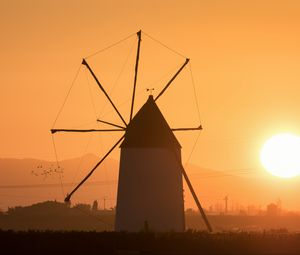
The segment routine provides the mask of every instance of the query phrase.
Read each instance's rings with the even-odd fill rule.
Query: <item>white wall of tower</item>
[[[138,148],[122,148],[121,151],[118,191],[117,198],[116,223],[115,227],[116,231],[139,231],[143,229],[146,220],[150,229],[156,231],[184,231],[185,226],[182,175],[177,159],[175,157],[174,150],[167,148],[154,148],[140,147]],[[181,157],[179,148],[176,152],[179,161]]]

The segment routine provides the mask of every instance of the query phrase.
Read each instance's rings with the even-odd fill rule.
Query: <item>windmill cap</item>
[[[149,95],[148,99],[142,107],[137,113],[128,125],[126,131],[125,138],[123,142],[120,147],[122,148],[129,147],[160,147],[177,148],[181,148],[180,144],[173,133],[167,122],[156,104],[154,100],[153,95]]]

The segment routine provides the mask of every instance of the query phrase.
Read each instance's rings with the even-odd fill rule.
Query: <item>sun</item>
[[[260,157],[261,162],[265,169],[270,173],[275,176],[283,178],[291,178],[300,175],[300,137],[289,133],[283,133],[274,136],[267,140],[263,146],[261,150]]]

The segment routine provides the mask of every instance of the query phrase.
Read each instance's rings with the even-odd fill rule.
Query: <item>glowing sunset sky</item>
[[[201,122],[204,127],[190,162],[203,167],[225,170],[230,169],[251,168],[260,172],[259,151],[265,140],[276,133],[289,132],[300,134],[300,33],[300,2],[295,0],[258,0],[164,1],[34,1],[0,1],[0,29],[1,33],[0,48],[0,82],[1,86],[0,103],[1,130],[0,135],[0,157],[54,159],[50,130],[74,77],[82,58],[141,29],[191,59],[192,66],[201,116]],[[188,68],[159,106],[172,126],[195,126],[199,124],[194,99],[189,99],[193,94]],[[82,155],[87,137],[75,138],[71,135],[64,139],[60,134],[57,140],[60,158],[68,158]],[[183,63],[184,59],[177,56],[166,58],[163,51],[152,51],[146,37],[142,43],[141,58],[151,56],[153,61],[161,63],[160,71],[166,60],[166,71]],[[84,123],[85,106],[77,101],[86,91],[78,85],[62,119],[68,120],[67,114],[78,115],[78,126]],[[122,62],[130,47],[124,48],[124,56],[112,55],[117,71],[112,71],[113,63],[97,70],[100,79],[107,80],[105,87],[109,89],[113,78],[122,65],[116,62],[120,56]],[[191,151],[196,136],[195,133],[182,138],[183,154],[185,160]],[[144,68],[138,81],[138,87],[146,80],[151,84],[151,78],[157,70],[149,64],[149,69]],[[117,100],[123,96],[123,90],[131,94],[131,84],[122,83],[112,96]],[[87,151],[98,154],[99,145],[96,138]],[[112,135],[103,142],[108,148],[117,137]],[[148,94],[144,90],[136,110],[140,107]],[[96,70],[96,64],[101,62],[101,55],[94,64]],[[56,128],[68,126],[66,121]],[[96,102],[102,104],[102,98]],[[113,157],[118,158],[116,152]],[[124,115],[129,115],[123,110]]]

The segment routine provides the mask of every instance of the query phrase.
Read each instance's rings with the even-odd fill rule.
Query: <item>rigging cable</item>
[[[196,102],[196,106],[198,115],[199,122],[201,123],[200,113],[198,101],[195,86],[195,84],[191,67],[191,65],[189,65],[190,69],[191,79],[193,87],[194,97]],[[185,167],[181,166],[183,167],[183,169],[187,167],[188,163],[189,163],[192,156],[196,147],[196,146],[201,134],[201,130],[199,130],[196,138],[191,151],[185,163]],[[199,209],[204,220],[205,221],[201,223],[203,224],[204,222],[208,228],[208,229],[211,233],[212,230],[210,224],[206,218],[205,214],[204,214],[203,210],[200,204],[200,209],[199,207],[196,200],[196,203]],[[189,186],[189,183],[186,184]],[[197,196],[195,195],[197,199],[198,200]],[[193,196],[193,191],[192,194]]]
[[[189,62],[189,66],[191,78],[192,83],[193,87],[194,96],[196,104],[197,111],[198,115],[199,123],[201,123],[200,109],[199,108],[198,100],[196,91],[194,78],[191,66],[191,62]],[[185,166],[186,168],[190,160],[198,142],[199,138],[200,138],[201,130],[199,130],[191,151],[185,163]]]
[[[116,78],[109,92],[111,94],[113,93],[115,89],[118,84],[121,77],[124,72],[126,66],[127,66],[129,59],[132,54],[134,47],[137,41],[136,37],[135,40],[133,40],[132,44],[121,68],[119,73]],[[108,103],[109,102],[105,101],[100,112],[99,117],[100,118],[101,118],[108,113],[104,111],[107,107]],[[107,179],[107,169],[105,165],[103,165],[104,169],[105,178]],[[109,196],[110,198],[114,196],[112,196],[111,186],[109,186]],[[119,43],[130,38],[132,36],[137,34],[133,34],[120,41],[119,42]],[[112,45],[111,46],[104,49],[104,50],[114,46],[118,44],[117,43]],[[99,133],[100,140],[102,138],[101,134]],[[119,104],[118,107],[120,106]],[[97,114],[96,117],[97,119]],[[112,205],[111,203],[110,205]],[[101,149],[101,146],[100,147]],[[111,199],[110,200],[111,202]]]
[[[78,174],[83,161],[84,156],[86,153],[91,142],[93,137],[93,133],[90,133],[90,135],[88,141],[80,159],[80,161],[76,170],[75,173],[72,183],[75,185],[75,180]],[[89,77],[87,71],[87,69],[84,70],[86,70],[85,74],[86,72],[87,85],[89,89],[89,93],[91,101],[91,105],[92,104],[95,117],[97,120],[97,112],[95,102],[93,96],[92,97],[91,85],[89,81]],[[101,135],[99,132],[99,136],[101,139]],[[105,180],[107,183],[107,176],[105,175],[106,176],[106,180]],[[104,169],[105,167],[103,164]],[[100,146],[101,148],[101,143]],[[106,175],[106,170],[105,172]],[[95,122],[94,123],[95,125]],[[110,188],[110,185],[109,186]]]
[[[80,171],[80,167],[81,168],[84,156],[85,155],[88,148],[90,144],[92,139],[92,134],[94,133],[90,133],[89,136],[88,141],[84,149],[82,156],[81,156],[77,167],[73,178],[72,181],[73,187],[75,187],[76,183],[75,184],[75,180],[78,175]]]
[[[112,191],[111,186],[115,184],[113,182],[111,185],[107,185],[108,187],[108,195],[109,199],[110,207],[112,207],[112,202],[110,201],[115,200],[116,200],[114,196],[111,194],[113,194]],[[111,171],[108,171],[108,169],[106,165],[107,164],[102,164],[104,174],[105,178],[105,181],[109,180],[108,179],[108,175],[107,177],[108,172],[110,173]],[[103,151],[101,148],[103,147],[103,142],[100,138],[99,143],[100,147],[99,149],[102,155]],[[99,132],[99,137],[102,138],[101,134]]]
[[[52,129],[54,128],[57,121],[64,107],[72,89],[74,85],[79,73],[81,69],[81,63],[80,65],[73,80],[65,98],[61,107],[57,115],[53,124]],[[52,141],[53,145],[56,162],[58,168],[60,168],[60,167],[57,154],[57,150],[54,138],[54,134],[51,134]],[[64,189],[62,181],[62,173],[60,172],[59,174],[61,186],[61,189],[63,197],[65,196]]]
[[[59,169],[60,167],[57,155],[57,151],[55,142],[54,138],[54,134],[51,134],[53,145],[55,155],[57,166]],[[62,180],[62,174],[63,173],[59,172],[59,176],[61,189],[63,198],[64,198],[65,194],[63,185]]]
[[[97,112],[96,107],[93,96],[92,95],[91,87],[88,76],[87,71],[88,71],[86,67],[85,69],[85,73],[87,82],[88,90],[89,90],[89,94],[90,98],[94,113],[96,120],[97,118]]]
[[[192,70],[191,61],[189,63],[189,68],[192,82],[194,94],[196,106],[198,113],[199,122],[201,123],[201,117],[199,105],[197,94],[196,89],[194,77]]]
[[[183,64],[178,64],[180,65],[177,65],[171,68],[166,72],[158,78],[155,80],[151,82],[150,82],[144,86],[143,86],[141,90],[138,90],[140,91],[138,92],[143,91],[148,88],[154,86],[160,82],[163,82],[166,77],[170,78],[169,77],[171,74],[172,76],[174,71],[179,69],[179,67]]]
[[[66,96],[62,105],[56,117],[52,127],[53,129],[64,107],[72,89],[78,76],[82,66],[81,63],[78,69]],[[94,56],[99,53],[104,51],[117,45],[123,42],[136,34],[134,33],[117,42],[106,47],[86,57],[87,58]],[[130,50],[130,51],[125,60],[125,62],[123,65],[120,73],[115,81],[112,90],[115,87],[119,80],[119,79],[123,72],[130,56],[134,45],[134,41],[133,43]],[[52,139],[55,155],[56,161],[58,168],[60,168],[58,160],[57,151],[55,141],[52,133]],[[95,116],[96,118],[97,114],[95,104],[91,94],[91,89],[89,85],[89,83],[88,76],[87,79],[88,84],[89,88],[89,91]],[[73,179],[73,183],[76,177],[83,160],[83,156],[82,156],[79,163],[76,173]],[[89,146],[90,142],[91,142],[92,134],[91,134],[88,142],[85,148],[85,152]],[[64,197],[64,190],[62,182],[61,174],[60,172],[60,177],[61,187]],[[106,103],[103,108],[108,104]]]
[[[81,65],[82,67],[81,63],[80,65],[73,80],[69,89],[66,96],[60,109],[59,110],[58,114],[57,115],[53,124],[52,129],[53,129],[63,109],[67,100],[74,85],[79,73],[81,69]]]
[[[104,48],[95,52],[96,53],[91,54],[84,58],[87,59],[96,55],[99,53],[100,53],[113,47],[125,41],[131,37],[135,35],[136,35],[136,33],[132,33],[134,34],[131,34],[124,38]]]
[[[149,38],[161,45],[174,53],[186,59],[187,59],[187,57],[180,53],[169,47],[165,44],[149,35],[143,31],[141,32]]]
[[[113,93],[116,87],[119,82],[120,78],[123,73],[131,55],[133,51],[134,46],[137,41],[137,39],[135,39],[132,44],[129,51],[128,55],[127,55],[123,64],[121,68],[120,72],[117,77],[112,86],[112,87],[109,92],[111,94]],[[99,118],[103,117],[103,113],[107,106],[108,102],[106,100],[105,103],[104,103]]]
[[[91,142],[93,137],[93,133],[90,133],[89,136],[87,143],[84,149],[81,157],[80,158],[77,168],[76,168],[74,176],[72,180],[73,186],[75,186],[75,180],[77,176],[79,173],[83,160],[84,156],[86,153]],[[95,118],[97,118],[97,113],[95,103],[92,96],[91,89],[88,77],[87,70],[86,68],[85,71],[87,83],[88,89],[89,89],[89,93],[93,110],[94,112]],[[94,121],[90,123],[93,123],[94,125],[95,128],[95,123]]]
[[[176,65],[168,70],[167,72],[162,75],[157,79],[156,80],[151,82],[139,89],[137,89],[136,96],[137,97],[141,96],[145,91],[146,89],[159,83],[160,82],[162,82],[164,78],[168,77],[171,73],[174,73],[171,71],[177,70],[179,65]],[[118,107],[122,107],[123,106],[132,100],[131,96],[130,98],[129,96],[127,99],[123,101],[119,104],[118,103]],[[114,110],[110,110],[102,114],[102,118],[103,117],[108,114],[112,112],[114,112]]]

